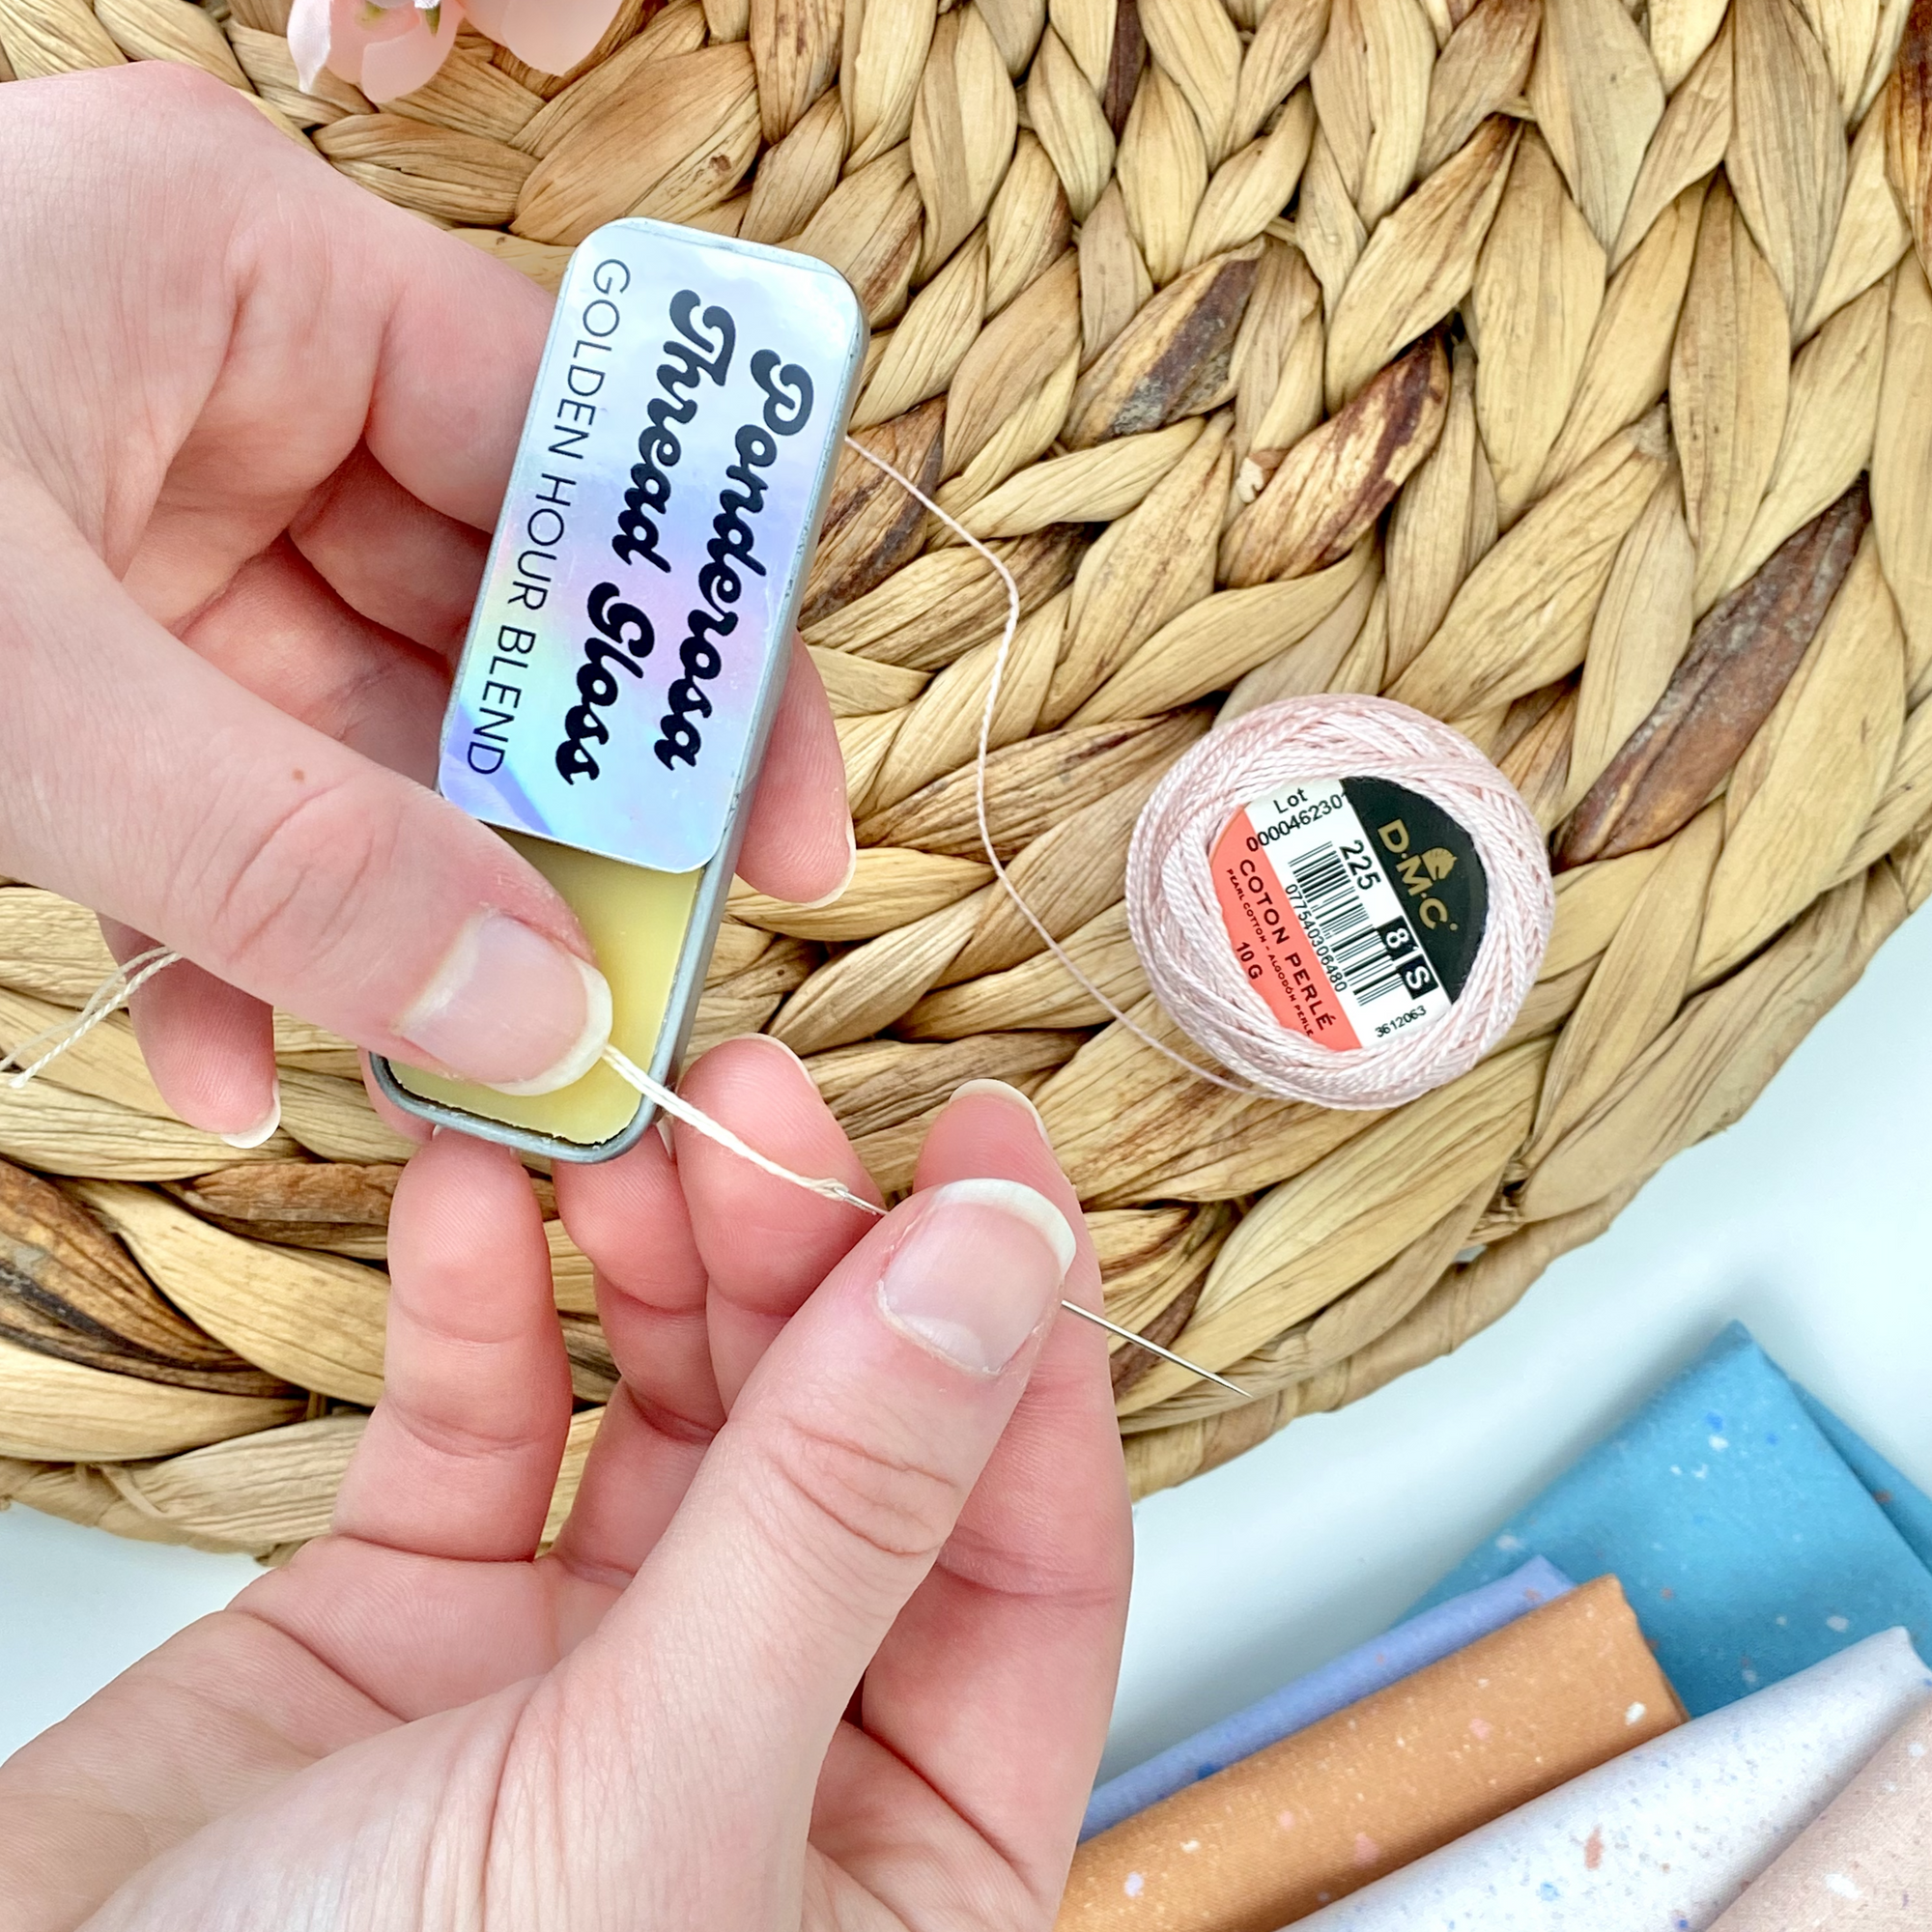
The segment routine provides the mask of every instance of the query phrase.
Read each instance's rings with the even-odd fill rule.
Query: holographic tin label
[[[827,479],[837,455],[867,333],[853,293],[837,272],[805,257],[639,218],[599,228],[577,249],[564,282],[443,727],[439,789],[480,820],[661,871],[689,871],[706,864],[724,847],[786,668],[788,636]]]

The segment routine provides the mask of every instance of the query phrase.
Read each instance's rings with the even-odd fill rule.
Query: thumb
[[[732,1816],[801,1835],[820,1764],[852,1693],[905,1604],[930,1570],[1021,1396],[1076,1250],[1065,1215],[1037,1190],[1008,1179],[960,1179],[911,1197],[852,1249],[766,1351],[706,1458],[672,1525],[595,1639],[594,1698],[631,1735],[703,1738],[686,1767]],[[639,1660],[680,1660],[679,1674],[666,1682]]]
[[[0,764],[10,775],[0,811],[0,869],[53,888],[171,947],[223,980],[384,1053],[480,1081],[564,1084],[593,1063],[609,1031],[609,992],[569,908],[504,841],[422,787],[378,766],[228,680],[142,611],[52,503],[34,490],[0,491],[21,568],[0,575],[0,639],[7,647],[13,701],[0,709]]]

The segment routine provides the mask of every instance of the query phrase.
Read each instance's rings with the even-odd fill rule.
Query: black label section
[[[1450,998],[1459,998],[1475,960],[1487,921],[1488,879],[1470,836],[1463,825],[1435,803],[1390,780],[1349,776],[1341,784],[1368,835],[1371,847],[1414,927],[1423,952]]]

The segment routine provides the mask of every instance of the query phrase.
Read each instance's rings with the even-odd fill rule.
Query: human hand
[[[433,1927],[869,1932],[1050,1926],[1106,1724],[1126,1600],[1130,1531],[1101,1336],[1053,1314],[1063,1292],[1097,1308],[1098,1273],[1076,1204],[1026,1105],[1006,1089],[958,1095],[929,1132],[915,1196],[881,1224],[780,1181],[687,1134],[673,1166],[657,1135],[610,1166],[558,1171],[558,1205],[598,1267],[600,1315],[622,1374],[555,1548],[534,1561],[571,1402],[538,1216],[525,1178],[504,1151],[444,1133],[414,1159],[396,1195],[386,1389],[340,1495],[334,1532],[156,1653],[0,1770],[0,1923],[6,1930],[412,1932]],[[696,1103],[796,1169],[871,1186],[803,1070],[775,1043],[744,1039],[708,1055],[686,1084]],[[977,1176],[1021,1184],[993,1202],[936,1191]]]
[[[236,94],[190,69],[154,61],[0,89],[0,252],[14,295],[0,338],[0,642],[10,674],[0,719],[0,872],[51,887],[107,915],[109,941],[124,959],[157,939],[188,958],[136,995],[134,1020],[160,1092],[183,1118],[211,1131],[256,1137],[273,1116],[270,1006],[288,1007],[377,1052],[492,1082],[533,1078],[566,1058],[586,1030],[585,938],[559,896],[497,837],[432,794],[438,727],[547,328],[549,298],[514,271],[356,187],[276,132]],[[808,900],[837,889],[851,859],[842,765],[822,692],[801,648],[772,738],[738,869],[764,892]]]

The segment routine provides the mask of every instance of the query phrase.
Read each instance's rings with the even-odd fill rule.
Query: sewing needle
[[[1169,1362],[1227,1389],[1244,1400],[1254,1399],[1252,1393],[1225,1378],[1189,1361],[1143,1336],[1085,1307],[1064,1298],[1061,1305],[1069,1312],[1138,1347],[1149,1350]]]

